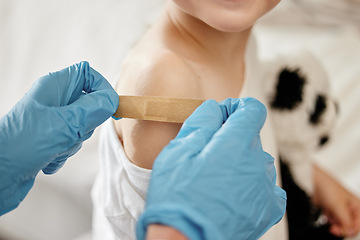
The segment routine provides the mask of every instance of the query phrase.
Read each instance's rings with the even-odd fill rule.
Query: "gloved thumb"
[[[195,151],[201,151],[204,147],[210,140],[216,131],[222,126],[223,122],[223,115],[220,108],[218,103],[214,100],[207,100],[193,112],[193,113],[184,123],[177,136],[174,141],[178,142],[186,139],[186,145],[193,148],[196,148]]]
[[[239,147],[250,143],[244,139],[248,138],[253,139],[254,137],[259,135],[260,131],[264,125],[267,113],[266,108],[262,103],[257,100],[253,98],[244,98],[242,99],[228,99],[220,103],[220,106],[224,114],[224,118],[228,117],[222,127],[214,136],[212,140],[213,144],[218,144],[222,142],[227,141],[231,138],[231,145],[235,147]],[[259,142],[259,148],[261,145]],[[210,148],[213,146],[207,146]]]
[[[231,119],[227,125],[238,124],[235,122],[240,121],[247,124],[242,124],[238,129],[249,129],[249,128],[258,133],[264,125],[266,118],[267,113],[266,108],[261,102],[253,98],[247,97],[248,98],[234,99],[229,98],[219,103],[224,116],[225,120],[230,117]]]
[[[119,98],[117,94],[113,88],[109,88],[81,95],[78,100],[67,106],[63,107],[59,109],[60,114],[64,118],[68,120],[66,123],[68,127],[70,127],[74,133],[74,137],[77,137],[77,143],[85,140],[92,135],[88,133],[90,133],[97,127],[113,115],[117,108],[119,103]]]

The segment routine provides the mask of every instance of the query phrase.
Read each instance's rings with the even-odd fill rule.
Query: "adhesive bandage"
[[[194,99],[170,98],[165,97],[143,96],[130,96],[120,95],[119,98],[119,106],[117,110],[113,116],[116,118],[130,118],[144,120],[159,121],[166,122],[183,123],[195,110],[199,106],[204,102],[204,100]]]

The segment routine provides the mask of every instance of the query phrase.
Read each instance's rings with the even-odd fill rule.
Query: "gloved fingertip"
[[[120,117],[118,118],[113,115],[111,117],[115,120],[121,120],[123,118]]]
[[[119,96],[115,90],[112,87],[108,89],[109,98],[111,103],[112,103],[113,109],[112,109],[114,114],[117,110],[119,106]]]
[[[200,111],[206,109],[210,107],[218,106],[218,104],[215,100],[211,99],[207,99],[209,100],[205,100],[195,111],[196,113],[196,111]]]
[[[45,168],[47,169],[42,169],[42,172],[47,175],[51,175],[57,172],[58,171],[53,169],[49,169]]]
[[[243,99],[244,103],[244,104],[248,106],[248,108],[253,109],[257,112],[259,112],[259,115],[263,116],[264,120],[266,118],[267,114],[267,109],[265,105],[263,103],[256,99],[254,98],[248,97]]]
[[[109,82],[99,73],[95,70],[89,66],[89,70],[88,71],[90,75],[87,79],[92,79],[94,80],[90,81],[85,82],[90,85],[85,88],[89,90],[88,91],[93,93],[97,91],[102,91],[106,93],[107,95],[107,100],[110,101],[111,111],[114,115],[119,105],[119,96],[115,90]]]
[[[56,173],[63,165],[64,165],[65,161],[66,160],[54,163],[51,163],[44,168],[42,170],[44,174],[49,175]]]
[[[83,74],[84,73],[86,73],[90,67],[90,64],[86,61],[81,61],[72,65],[67,68],[66,68],[61,71],[68,71],[73,73],[73,75],[79,75],[85,77]],[[76,73],[78,74],[75,74]]]
[[[275,185],[274,192],[275,190],[276,195],[280,197],[281,199],[286,200],[287,200],[287,195],[286,191],[279,187],[280,186]],[[285,205],[284,207],[286,207]]]
[[[229,117],[231,120],[231,124],[229,123],[227,124],[233,125],[237,125],[241,129],[249,131],[250,130],[254,132],[259,133],[265,122],[267,114],[266,106],[254,98],[247,97],[242,99],[241,100],[234,111]]]
[[[267,152],[264,152],[265,156],[265,160],[266,159],[268,163],[272,163],[273,164],[275,160],[273,156]]]
[[[278,205],[279,213],[278,211],[279,217],[275,224],[281,220],[284,216],[286,212],[287,200],[287,193],[281,188],[277,186],[275,186],[274,190],[277,197],[278,195]]]
[[[91,137],[94,132],[94,130],[89,131],[91,132],[86,133],[78,139],[78,142],[81,143],[85,141]],[[77,152],[81,147],[81,146],[76,150]]]
[[[78,64],[75,64],[81,67],[82,66],[84,68],[89,68],[90,66],[89,62],[87,61],[83,61],[79,62]]]
[[[190,116],[183,124],[178,134],[175,139],[171,141],[170,146],[182,146],[177,143],[182,143],[186,144],[188,149],[187,153],[191,154],[195,154],[201,151],[207,144],[213,136],[221,127],[223,123],[222,114],[218,104],[215,100],[207,100],[202,103]]]
[[[215,100],[210,99],[205,101],[187,118],[183,124],[183,126],[186,125],[192,125],[198,122],[199,119],[206,120],[208,120],[212,118],[208,115],[212,115],[213,113],[213,109],[216,108],[217,108],[218,104]]]
[[[218,113],[219,113],[217,109],[219,109],[219,103],[216,101],[212,99],[205,100],[194,112],[188,119],[191,120],[191,118],[196,118],[196,119],[202,115],[206,114],[213,115],[213,117],[218,117]]]
[[[219,105],[223,115],[223,122],[225,122],[230,115],[236,110],[239,104],[242,99],[236,98],[227,98],[219,103]]]
[[[177,139],[182,138],[187,136],[195,130],[203,128],[208,130],[202,132],[208,132],[208,131],[212,132],[216,130],[220,127],[222,123],[221,116],[221,112],[219,109],[219,104],[214,100],[209,99],[205,101],[190,115],[188,119],[185,120],[181,129],[176,138]]]

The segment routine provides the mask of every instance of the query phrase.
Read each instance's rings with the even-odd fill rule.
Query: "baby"
[[[164,13],[135,46],[124,61],[120,73],[120,77],[116,88],[119,95],[140,95],[203,99],[213,99],[220,101],[230,97],[249,96],[262,100],[265,98],[261,85],[261,68],[256,61],[256,50],[255,41],[250,31],[255,21],[272,9],[280,0],[169,0]],[[99,175],[94,190],[94,239],[135,239],[135,223],[143,208],[152,166],[157,154],[178,134],[181,124],[125,119],[113,122],[109,120],[103,130],[100,149],[102,157]],[[276,145],[270,124],[268,120],[262,132],[263,148],[276,158]],[[271,239],[284,239],[286,228],[283,220],[263,237]]]

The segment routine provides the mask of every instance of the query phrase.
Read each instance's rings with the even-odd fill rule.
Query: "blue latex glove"
[[[137,240],[145,239],[146,230],[149,224],[156,223],[170,226],[177,229],[190,239],[230,239],[256,239],[263,235],[267,230],[281,219],[284,214],[286,205],[286,195],[284,191],[275,185],[276,173],[272,157],[263,151],[259,134],[266,117],[266,108],[255,99],[247,98],[245,99],[228,99],[219,104],[214,101],[206,101],[186,120],[177,137],[164,148],[155,161],[149,188],[145,210],[138,222],[137,229]]]
[[[108,82],[97,72],[91,68],[87,62],[83,62],[57,72],[52,73],[39,79],[19,102],[11,109],[9,113],[0,119],[0,215],[5,213],[17,207],[33,185],[37,173],[42,169],[44,173],[51,174],[57,171],[64,163],[66,159],[73,155],[81,148],[82,142],[89,138],[96,127],[102,123],[116,111],[119,99],[117,94]]]

